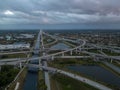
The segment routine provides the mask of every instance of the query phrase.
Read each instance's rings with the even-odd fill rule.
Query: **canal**
[[[38,76],[38,69],[32,67],[28,67],[28,70],[26,78],[24,83],[23,90],[37,90],[37,86]],[[31,57],[38,57],[39,55],[39,51],[35,51],[38,49],[40,49],[40,32],[39,32],[36,42],[34,49],[34,55]],[[39,60],[32,60],[28,63],[33,64],[39,64]]]
[[[73,66],[68,66],[67,68],[73,71],[79,72],[84,75],[92,78],[99,81],[112,85],[117,87],[120,88],[120,77],[115,74],[114,74],[111,72],[100,66],[96,65],[92,66],[83,65],[79,65],[75,66],[77,65],[71,65]]]
[[[70,46],[67,45],[63,43],[58,43],[49,48],[52,49],[65,50],[70,49]]]

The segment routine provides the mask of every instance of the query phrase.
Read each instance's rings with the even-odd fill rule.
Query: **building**
[[[17,39],[21,39],[25,38],[26,39],[30,39],[34,38],[34,35],[32,34],[19,34],[21,35],[16,37]]]
[[[30,49],[30,44],[29,43],[27,44],[12,44],[4,45],[0,45],[0,50],[4,50],[15,49]]]
[[[0,39],[4,39],[4,37],[2,36],[0,36]]]

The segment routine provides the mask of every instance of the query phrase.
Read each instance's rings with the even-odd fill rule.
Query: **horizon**
[[[38,25],[28,25],[24,24],[26,25],[3,25],[1,26],[0,24],[0,30],[22,30],[20,29],[25,30],[31,30],[35,29],[50,30],[74,30],[72,29],[77,30],[120,30],[120,28],[119,24],[103,24],[105,25],[101,24],[94,25],[92,24],[85,24],[87,25],[81,24],[49,24],[51,25],[47,24],[49,25],[44,24]]]

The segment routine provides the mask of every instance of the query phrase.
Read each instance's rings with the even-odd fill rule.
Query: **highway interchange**
[[[113,90],[101,84],[94,81],[88,79],[71,73],[61,70],[60,70],[56,68],[48,67],[47,64],[47,60],[54,60],[56,58],[81,58],[100,57],[109,59],[118,61],[120,60],[120,56],[112,56],[106,55],[103,53],[99,54],[97,53],[89,52],[86,50],[96,48],[102,51],[101,49],[109,49],[113,51],[118,53],[119,51],[120,53],[120,50],[116,50],[113,48],[106,47],[95,45],[90,44],[88,45],[85,40],[79,39],[80,42],[75,42],[77,41],[73,40],[62,38],[55,36],[49,34],[42,31],[40,31],[38,35],[38,37],[36,41],[36,45],[33,51],[32,50],[28,51],[12,52],[7,52],[3,53],[5,52],[0,53],[0,55],[14,54],[23,53],[27,54],[32,52],[37,53],[42,52],[42,56],[38,57],[21,58],[16,58],[6,59],[0,60],[0,65],[14,65],[18,64],[21,65],[21,63],[25,62],[28,61],[26,62],[33,60],[37,60],[38,58],[39,62],[39,65],[28,64],[28,63],[22,65],[28,66],[35,67],[40,69],[44,69],[48,71],[49,72],[45,72],[45,82],[48,88],[47,89],[47,90],[51,90],[50,88],[49,71],[50,71],[63,74],[70,77],[78,80],[88,84],[92,86],[101,90]],[[79,45],[73,48],[59,52],[52,54],[48,54],[44,52],[46,50],[44,49],[49,50],[44,47],[43,39],[42,34],[46,35],[56,40],[54,42],[55,43],[60,40],[73,42],[79,44]],[[86,56],[75,56],[74,57],[73,52],[79,53],[81,52],[89,55]],[[41,61],[42,60],[43,60],[44,58],[44,63],[42,66]],[[65,53],[68,53],[68,52],[71,54],[66,56]],[[87,48],[83,46],[87,45],[91,47],[89,47]],[[41,48],[38,47],[42,46],[41,47]],[[51,43],[53,44],[53,42]],[[48,43],[47,45],[49,45]]]

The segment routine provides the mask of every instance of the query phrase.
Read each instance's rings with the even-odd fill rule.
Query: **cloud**
[[[0,0],[1,4],[0,2],[0,24],[24,24],[52,24],[77,23],[120,23],[120,0],[13,0],[15,1],[7,0]]]
[[[14,13],[12,11],[8,10],[7,10],[3,13],[6,15],[14,15]]]

